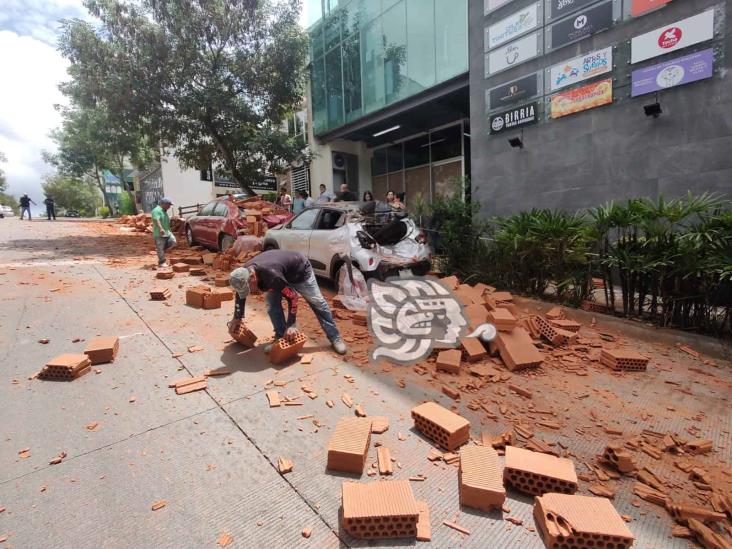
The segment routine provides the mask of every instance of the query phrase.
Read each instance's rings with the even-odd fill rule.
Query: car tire
[[[189,246],[190,247],[191,247],[197,244],[193,236],[192,230],[190,226],[186,227],[186,239]]]
[[[233,246],[236,239],[230,235],[226,234],[222,234],[219,239],[219,251],[223,253]]]

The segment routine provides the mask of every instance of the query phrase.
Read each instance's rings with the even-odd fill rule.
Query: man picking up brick
[[[253,291],[260,290],[266,292],[267,310],[275,332],[275,340],[296,331],[295,324],[299,296],[303,297],[308,303],[318,319],[334,350],[341,355],[346,353],[347,349],[335,323],[329,307],[321,292],[309,261],[304,255],[298,252],[279,250],[270,250],[261,253],[241,267],[233,271],[230,276],[230,285],[236,292],[234,318],[229,324],[229,333],[235,333],[244,317],[246,297]],[[281,302],[284,297],[288,303],[288,315],[286,321]],[[267,344],[263,350],[267,353],[271,350],[272,344]]]

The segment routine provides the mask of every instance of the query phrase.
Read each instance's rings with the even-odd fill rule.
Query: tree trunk
[[[109,203],[109,198],[106,192],[106,186],[101,177],[99,171],[98,165],[95,162],[94,167],[94,175],[96,183],[102,194],[103,198],[103,204],[110,209],[110,213],[113,213],[110,202]]]

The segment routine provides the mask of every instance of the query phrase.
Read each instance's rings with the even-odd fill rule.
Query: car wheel
[[[225,234],[220,237],[219,242],[219,249],[222,253],[227,251],[234,245],[235,239],[231,235]]]
[[[195,246],[196,242],[193,236],[192,230],[190,226],[189,225],[186,229],[186,236],[187,242],[190,247]]]

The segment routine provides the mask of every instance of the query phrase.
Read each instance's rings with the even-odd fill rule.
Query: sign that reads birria
[[[612,78],[609,78],[595,82],[570,90],[556,94],[551,97],[551,110],[550,117],[554,119],[569,115],[575,113],[612,103]]]
[[[684,48],[699,43],[712,39],[714,35],[714,10],[712,9],[696,15],[632,38],[631,43],[631,63],[636,63]]]
[[[535,32],[490,52],[486,57],[486,77],[496,73],[519,65],[537,56],[539,52],[539,33]]]
[[[496,87],[489,90],[489,108],[492,109],[500,108],[538,95],[538,85],[537,72],[513,81]]]
[[[612,71],[612,46],[607,48],[589,53],[569,60],[551,67],[550,72],[550,91],[554,91]]]
[[[551,47],[554,49],[580,40],[607,29],[611,27],[613,20],[613,2],[609,1],[584,10],[576,15],[563,20],[555,24],[551,28]]]
[[[586,6],[596,1],[597,0],[551,0],[551,19],[555,19],[573,12]]]
[[[632,76],[631,96],[635,97],[646,94],[712,77],[713,73],[713,48],[705,50],[659,64],[633,71]]]
[[[485,47],[487,51],[507,42],[537,27],[539,23],[538,12],[538,4],[531,4],[525,8],[514,13],[508,17],[488,27],[485,38],[486,42]]]
[[[490,134],[496,134],[506,130],[513,129],[527,125],[536,123],[538,120],[538,102],[534,102],[511,109],[498,114],[492,115],[489,120],[490,126]]]

